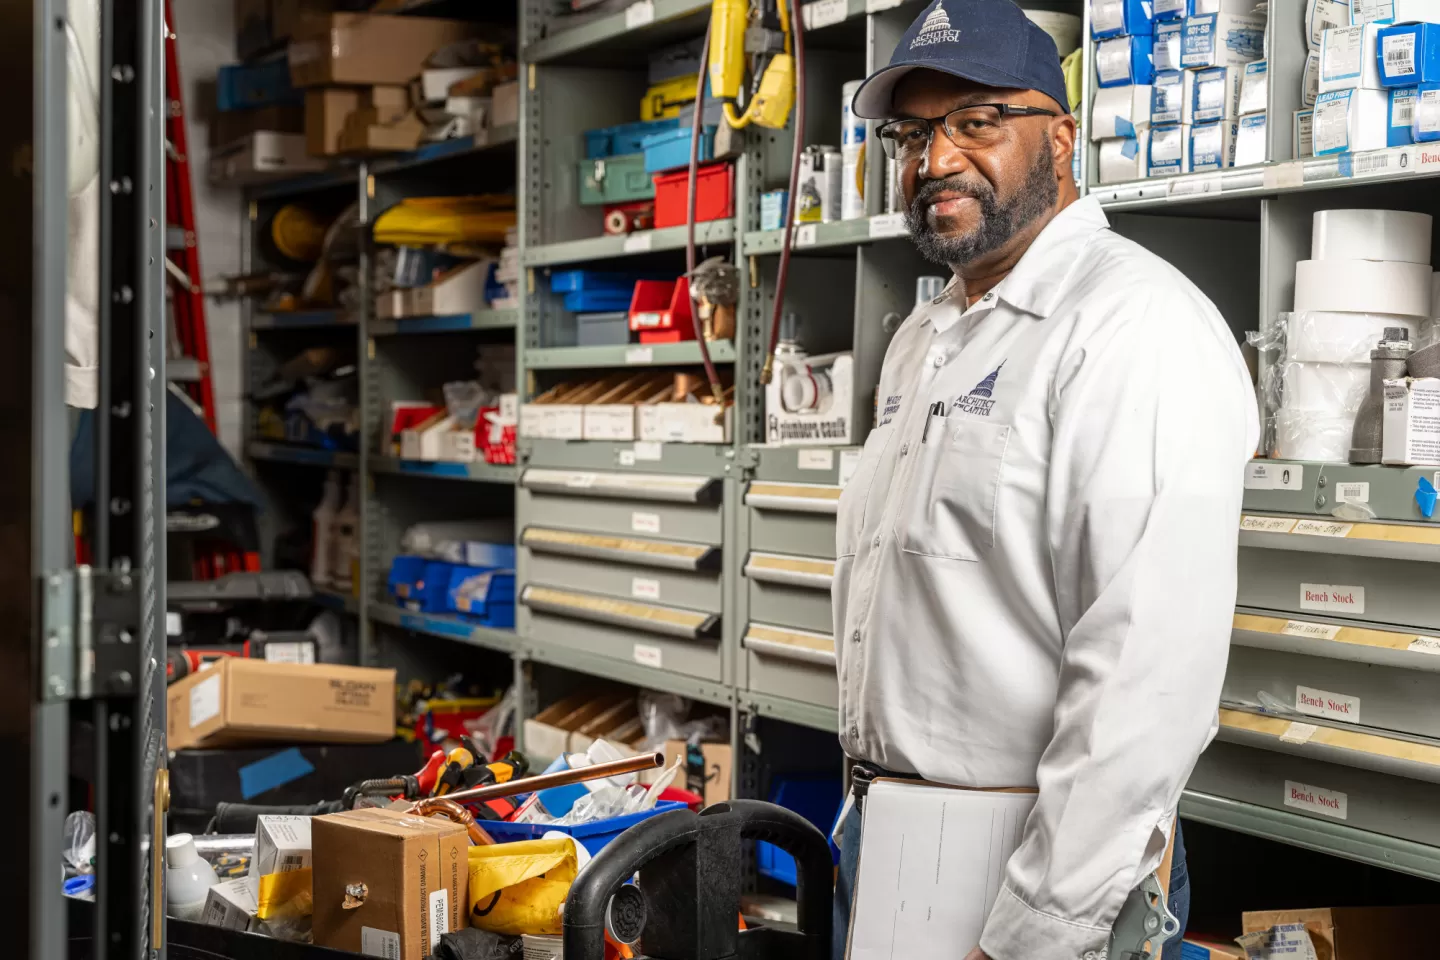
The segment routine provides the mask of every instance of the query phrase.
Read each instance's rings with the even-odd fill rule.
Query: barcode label
[[[288,854],[281,857],[278,872],[286,872],[303,868],[305,865],[305,856],[297,854]]]
[[[361,953],[371,956],[383,958],[387,960],[401,960],[401,943],[399,934],[393,931],[369,927],[361,926]]]
[[[1397,35],[1384,37],[1382,41],[1382,57],[1384,73],[1387,79],[1409,77],[1415,75],[1415,43],[1416,35],[1411,32]]]

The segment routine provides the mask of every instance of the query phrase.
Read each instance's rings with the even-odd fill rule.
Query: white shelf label
[[[1421,171],[1428,171],[1440,166],[1440,143],[1434,146],[1416,145],[1416,168]]]
[[[314,642],[306,641],[267,643],[264,647],[264,657],[266,661],[271,662],[306,664],[311,664],[315,663]]]
[[[859,465],[862,451],[858,449],[841,450],[838,477],[838,484],[843,488],[853,476]]]
[[[636,459],[634,449],[622,450],[617,451],[617,461],[620,466],[634,466]]]
[[[802,9],[802,17],[806,31],[814,30],[841,22],[847,18],[847,0],[817,0],[806,4]]]
[[[1407,651],[1435,655],[1440,655],[1440,638],[1426,637],[1416,637],[1407,647]]]
[[[586,489],[593,486],[597,478],[594,473],[579,473],[570,475],[566,479],[566,486],[570,488]]]
[[[869,223],[869,237],[873,239],[908,235],[908,231],[905,225],[903,213],[893,213],[871,217]]]
[[[626,30],[632,30],[653,22],[655,15],[653,0],[639,0],[626,9],[625,14]]]
[[[811,246],[816,243],[818,224],[810,223],[795,226],[794,247],[802,247]]]
[[[1284,784],[1284,806],[1319,813],[1326,816],[1342,820],[1348,819],[1348,796],[1344,793],[1302,783],[1286,780]]]
[[[1338,625],[1298,621],[1288,621],[1281,631],[1282,635],[1294,636],[1327,640],[1334,640],[1338,635],[1342,627]]]
[[[1291,722],[1287,728],[1280,736],[1281,742],[1302,744],[1308,742],[1319,729],[1316,725],[1300,722]]]
[[[661,532],[661,519],[658,513],[636,511],[632,513],[631,526],[633,532],[657,534]]]
[[[1167,200],[1178,200],[1217,195],[1222,192],[1222,175],[1218,173],[1177,178],[1168,184]]]
[[[651,441],[635,442],[633,449],[633,453],[635,461],[658,461],[662,460],[663,445],[659,442]]]
[[[653,233],[649,231],[640,231],[627,235],[622,246],[623,251],[629,253],[651,251],[653,243]]]
[[[1242,517],[1240,529],[1245,530],[1272,533],[1290,533],[1297,521],[1288,518],[1252,516],[1247,515]]]
[[[1297,490],[1303,488],[1304,476],[1303,465],[1286,463],[1267,462],[1257,460],[1251,462],[1247,467],[1244,485],[1245,489],[1258,490]]]
[[[439,936],[450,932],[449,890],[444,888],[434,890],[429,896],[430,932],[432,944],[438,945]]]
[[[866,5],[866,13],[874,13],[894,8],[901,4],[904,0],[867,0]]]
[[[1361,703],[1359,698],[1322,690],[1297,684],[1295,696],[1295,710],[1303,714],[1359,724]]]
[[[651,645],[636,643],[632,649],[632,656],[635,663],[645,666],[660,669],[663,665],[663,652],[661,648]]]
[[[1263,175],[1263,185],[1265,189],[1287,189],[1301,187],[1304,182],[1304,163],[1301,159],[1266,166]]]
[[[1349,523],[1315,520],[1300,520],[1295,524],[1292,533],[1299,535],[1304,535],[1343,538],[1349,535],[1354,525]]]
[[[660,582],[654,578],[634,577],[632,581],[631,594],[633,598],[660,601]]]
[[[801,470],[822,471],[828,471],[834,467],[834,451],[826,448],[812,449],[803,448],[797,451],[797,469]]]
[[[1370,484],[1366,482],[1343,482],[1336,485],[1336,502],[1341,503],[1368,503],[1370,490]]]
[[[1304,610],[1321,611],[1348,614],[1363,614],[1365,610],[1365,589],[1360,586],[1301,583],[1300,588],[1300,607]]]
[[[638,347],[630,347],[625,351],[624,360],[625,364],[648,364],[653,362],[653,348],[648,346],[640,346]]]

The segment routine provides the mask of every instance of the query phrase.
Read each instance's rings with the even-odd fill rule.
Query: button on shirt
[[[1049,222],[1010,274],[968,310],[960,290],[918,308],[894,335],[881,372],[879,421],[840,500],[834,590],[835,637],[864,637],[837,647],[842,745],[854,757],[937,781],[974,787],[1039,786],[1039,796],[979,945],[997,960],[1075,960],[1104,946],[1123,899],[1159,863],[1183,784],[1215,731],[1236,590],[1236,550],[1244,468],[1259,438],[1254,393],[1234,337],[1213,305],[1174,267],[1112,231],[1096,200],[1085,198]]]

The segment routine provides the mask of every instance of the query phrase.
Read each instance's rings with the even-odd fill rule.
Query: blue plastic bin
[[[219,111],[235,111],[275,105],[303,105],[303,92],[291,85],[288,59],[282,55],[252,64],[237,64],[222,66],[218,69],[216,83],[216,101]]]
[[[475,567],[494,567],[512,569],[516,566],[517,551],[513,544],[490,543],[481,541],[465,541],[465,558],[468,565]]]
[[[674,129],[679,125],[677,117],[647,121],[641,121],[584,131],[586,159],[594,159],[638,153],[642,150],[641,141],[649,135]]]
[[[566,293],[590,291],[630,291],[638,280],[656,278],[653,274],[641,272],[603,271],[579,269],[554,271],[550,276],[550,288],[553,293]]]
[[[622,310],[629,311],[632,299],[632,289],[607,291],[581,291],[565,294],[563,301],[564,309],[574,313],[617,312]]]
[[[691,129],[687,127],[645,137],[642,145],[644,156],[644,168],[647,174],[682,167],[688,167],[691,137]],[[712,158],[716,126],[704,126],[702,130],[697,162],[704,163]]]
[[[505,569],[457,565],[450,568],[445,597],[446,612],[454,613],[487,625],[497,625],[488,622],[492,615],[505,616],[498,608],[510,607],[512,618],[515,595],[515,574],[513,569]]]
[[[794,811],[816,826],[825,836],[829,835],[844,798],[841,781],[833,777],[800,777],[776,778],[769,801]],[[759,873],[790,886],[797,884],[797,871],[793,857],[773,844],[759,841],[756,845],[756,860]]]
[[[483,828],[499,843],[539,839],[547,832],[558,831],[576,838],[592,856],[596,854],[630,827],[654,816],[671,811],[688,809],[684,803],[670,801],[657,803],[650,811],[593,822],[576,826],[567,826],[481,821]]]

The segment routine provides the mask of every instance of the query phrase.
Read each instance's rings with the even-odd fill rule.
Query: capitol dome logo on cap
[[[909,45],[911,49],[941,43],[958,41],[961,31],[951,28],[949,19],[941,0],[937,0],[935,7],[926,17],[916,36]]]

